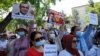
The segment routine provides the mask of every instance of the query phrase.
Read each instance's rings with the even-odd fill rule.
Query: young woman
[[[65,37],[65,41],[63,42],[65,49],[60,52],[59,55],[60,56],[83,56],[82,52],[77,49],[77,43],[78,41],[76,37],[72,35],[68,35]]]
[[[28,48],[26,55],[27,56],[43,56],[43,50],[44,48],[43,47],[46,42],[44,38],[43,36],[42,38],[42,34],[39,32],[35,32],[37,31],[33,32],[32,31],[30,38],[32,44],[30,48]]]

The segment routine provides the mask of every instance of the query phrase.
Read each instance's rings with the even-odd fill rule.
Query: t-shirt
[[[88,53],[88,55],[86,56],[100,56],[100,47],[95,46],[94,44],[93,46]]]
[[[29,48],[27,51],[26,56],[43,56],[43,53],[42,52],[38,52],[37,50],[33,48]]]

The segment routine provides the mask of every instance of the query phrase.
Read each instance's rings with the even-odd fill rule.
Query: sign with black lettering
[[[45,45],[44,46],[44,56],[57,56],[57,45],[47,44]]]

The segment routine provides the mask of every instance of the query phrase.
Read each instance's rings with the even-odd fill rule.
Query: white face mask
[[[55,39],[55,34],[50,34],[50,38]]]

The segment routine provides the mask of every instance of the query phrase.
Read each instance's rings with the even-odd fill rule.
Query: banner
[[[45,45],[44,46],[44,56],[57,56],[57,45],[47,44]]]
[[[23,3],[17,4],[19,3],[14,3],[13,5],[12,14],[12,18],[17,19],[25,19],[32,20],[34,17],[34,13],[33,9],[31,5],[27,3]]]

